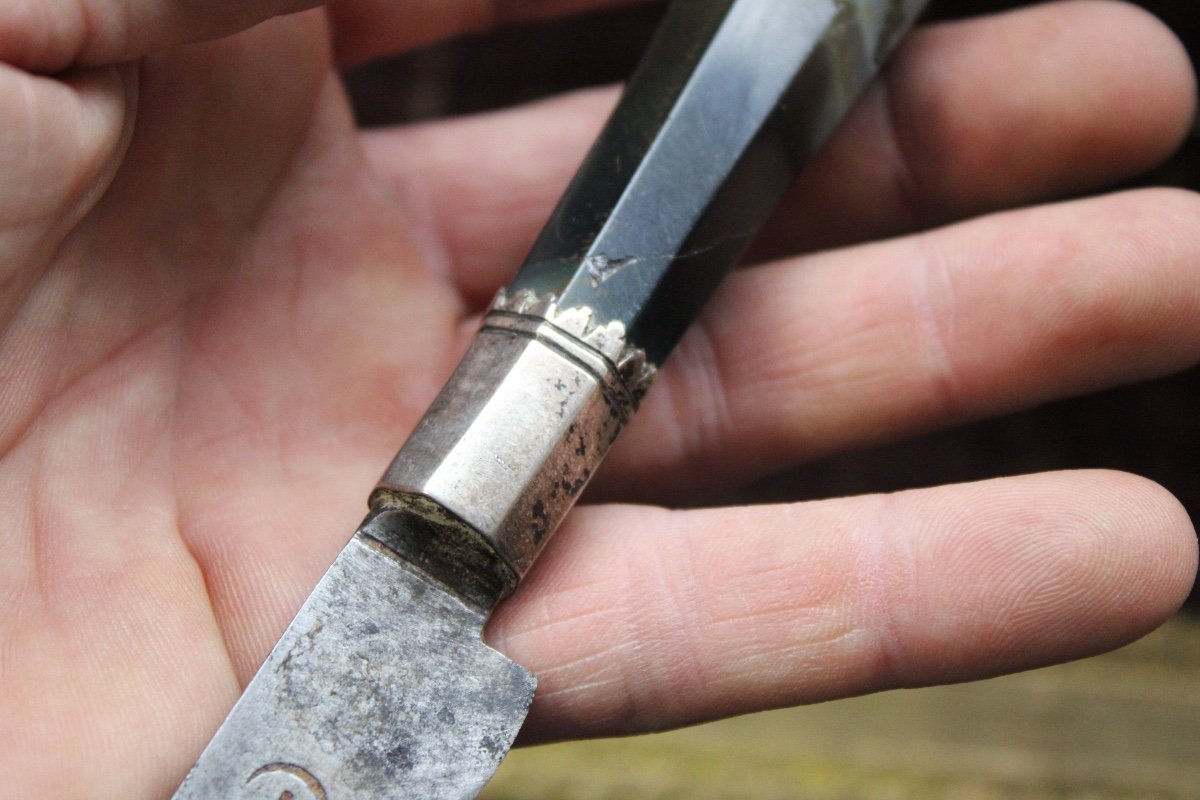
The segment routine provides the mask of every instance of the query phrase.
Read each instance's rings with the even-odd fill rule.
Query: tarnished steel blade
[[[481,635],[487,613],[469,606],[361,531],[344,550],[303,607],[176,794],[175,800],[378,800],[393,798],[460,800],[476,797],[510,748],[532,701],[536,681],[532,674],[484,644]]]

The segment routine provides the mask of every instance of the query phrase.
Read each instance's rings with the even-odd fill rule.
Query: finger
[[[1099,653],[1132,640],[1161,623],[1185,599],[1196,571],[1196,539],[1186,512],[1160,486],[1117,473],[1065,473],[793,506],[674,512],[636,508],[594,508],[578,510],[522,589],[499,613],[490,628],[489,640],[539,675],[539,691],[524,734],[528,741],[657,730],[724,716],[886,689],[975,679]]]
[[[3,144],[0,148],[0,292],[0,365],[13,363],[4,354],[3,330],[62,238],[98,198],[115,171],[131,134],[137,82],[130,70],[110,68],[82,72],[56,80],[32,76],[0,64],[0,128]],[[0,400],[13,382],[0,379]]]
[[[363,135],[365,151],[374,169],[406,196],[417,196],[427,210],[427,223],[446,249],[446,260],[459,290],[478,305],[492,298],[499,286],[509,280],[540,229],[615,100],[614,90],[586,90],[512,111]]]
[[[639,0],[496,0],[410,0],[404,3],[393,0],[348,0],[330,7],[335,23],[335,47],[340,64],[351,64],[412,48],[464,33],[478,31],[508,23],[527,21],[548,16],[629,4]]]
[[[683,500],[720,487],[729,488],[813,457],[934,427],[1027,407],[1056,398],[1173,372],[1200,360],[1200,196],[1160,188],[999,214],[922,235],[809,256],[732,275],[668,362],[642,408],[598,477],[602,496]]]
[[[55,73],[74,65],[105,65],[126,62],[173,44],[216,38],[238,32],[275,16],[321,5],[326,0],[249,0],[245,2],[213,2],[205,0],[0,0],[0,61],[36,72]]]
[[[991,18],[933,26],[919,44],[902,49],[856,109],[844,132],[801,179],[763,240],[758,256],[823,248],[902,233],[1033,200],[1057,198],[1108,185],[1153,167],[1174,152],[1188,132],[1195,111],[1196,81],[1186,50],[1172,32],[1155,17],[1134,5],[1103,0],[1079,0],[1036,6]]]
[[[876,238],[994,208],[1078,191],[1137,173],[1173,151],[1191,120],[1195,84],[1185,53],[1171,33],[1143,11],[1111,2],[1061,2],[971,21],[933,27],[915,34],[816,161],[771,229],[769,250]],[[473,301],[489,297],[512,275],[611,108],[616,95],[588,93],[515,111],[373,134],[366,140],[378,169],[404,188],[422,195],[457,267],[460,286]]]

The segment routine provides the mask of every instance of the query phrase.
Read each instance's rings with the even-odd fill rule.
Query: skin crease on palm
[[[510,275],[614,101],[613,91],[593,91],[476,118],[357,133],[336,67],[503,21],[581,10],[600,1],[356,0],[301,13],[298,0],[0,0],[0,584],[0,786],[7,797],[167,798],[363,512],[365,494],[463,351],[484,302]],[[1195,87],[1185,54],[1167,30],[1138,10],[1112,2],[1064,0],[919,32],[868,94],[764,235],[756,265],[733,275],[680,348],[590,495],[489,630],[489,640],[541,676],[526,741],[659,729],[742,712],[894,687],[971,679],[1102,652],[1148,632],[1178,607],[1196,575],[1196,540],[1186,512],[1162,489],[1134,476],[1095,472],[1038,475],[882,496],[746,509],[665,510],[838,450],[1188,367],[1200,356],[1200,201],[1186,192],[1149,190],[1075,199],[1154,165],[1173,151],[1191,120]]]

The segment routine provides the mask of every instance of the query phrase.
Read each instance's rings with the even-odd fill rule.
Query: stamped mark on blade
[[[272,763],[258,769],[247,779],[247,785],[263,797],[272,800],[329,800],[325,790],[318,779],[305,769],[296,765],[284,763]]]
[[[597,287],[614,276],[624,268],[637,263],[637,259],[633,257],[619,258],[612,258],[603,254],[588,256],[583,262],[594,287]]]

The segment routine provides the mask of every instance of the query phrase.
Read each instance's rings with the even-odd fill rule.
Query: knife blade
[[[500,293],[468,353],[371,494],[367,518],[308,599],[174,795],[175,800],[346,800],[350,798],[421,798],[459,800],[476,796],[511,747],[534,696],[535,676],[483,643],[483,628],[493,607],[515,589],[637,408],[662,362],[725,273],[733,267],[804,165],[809,162],[925,5],[925,0],[677,0],[621,101],[509,288]]]

